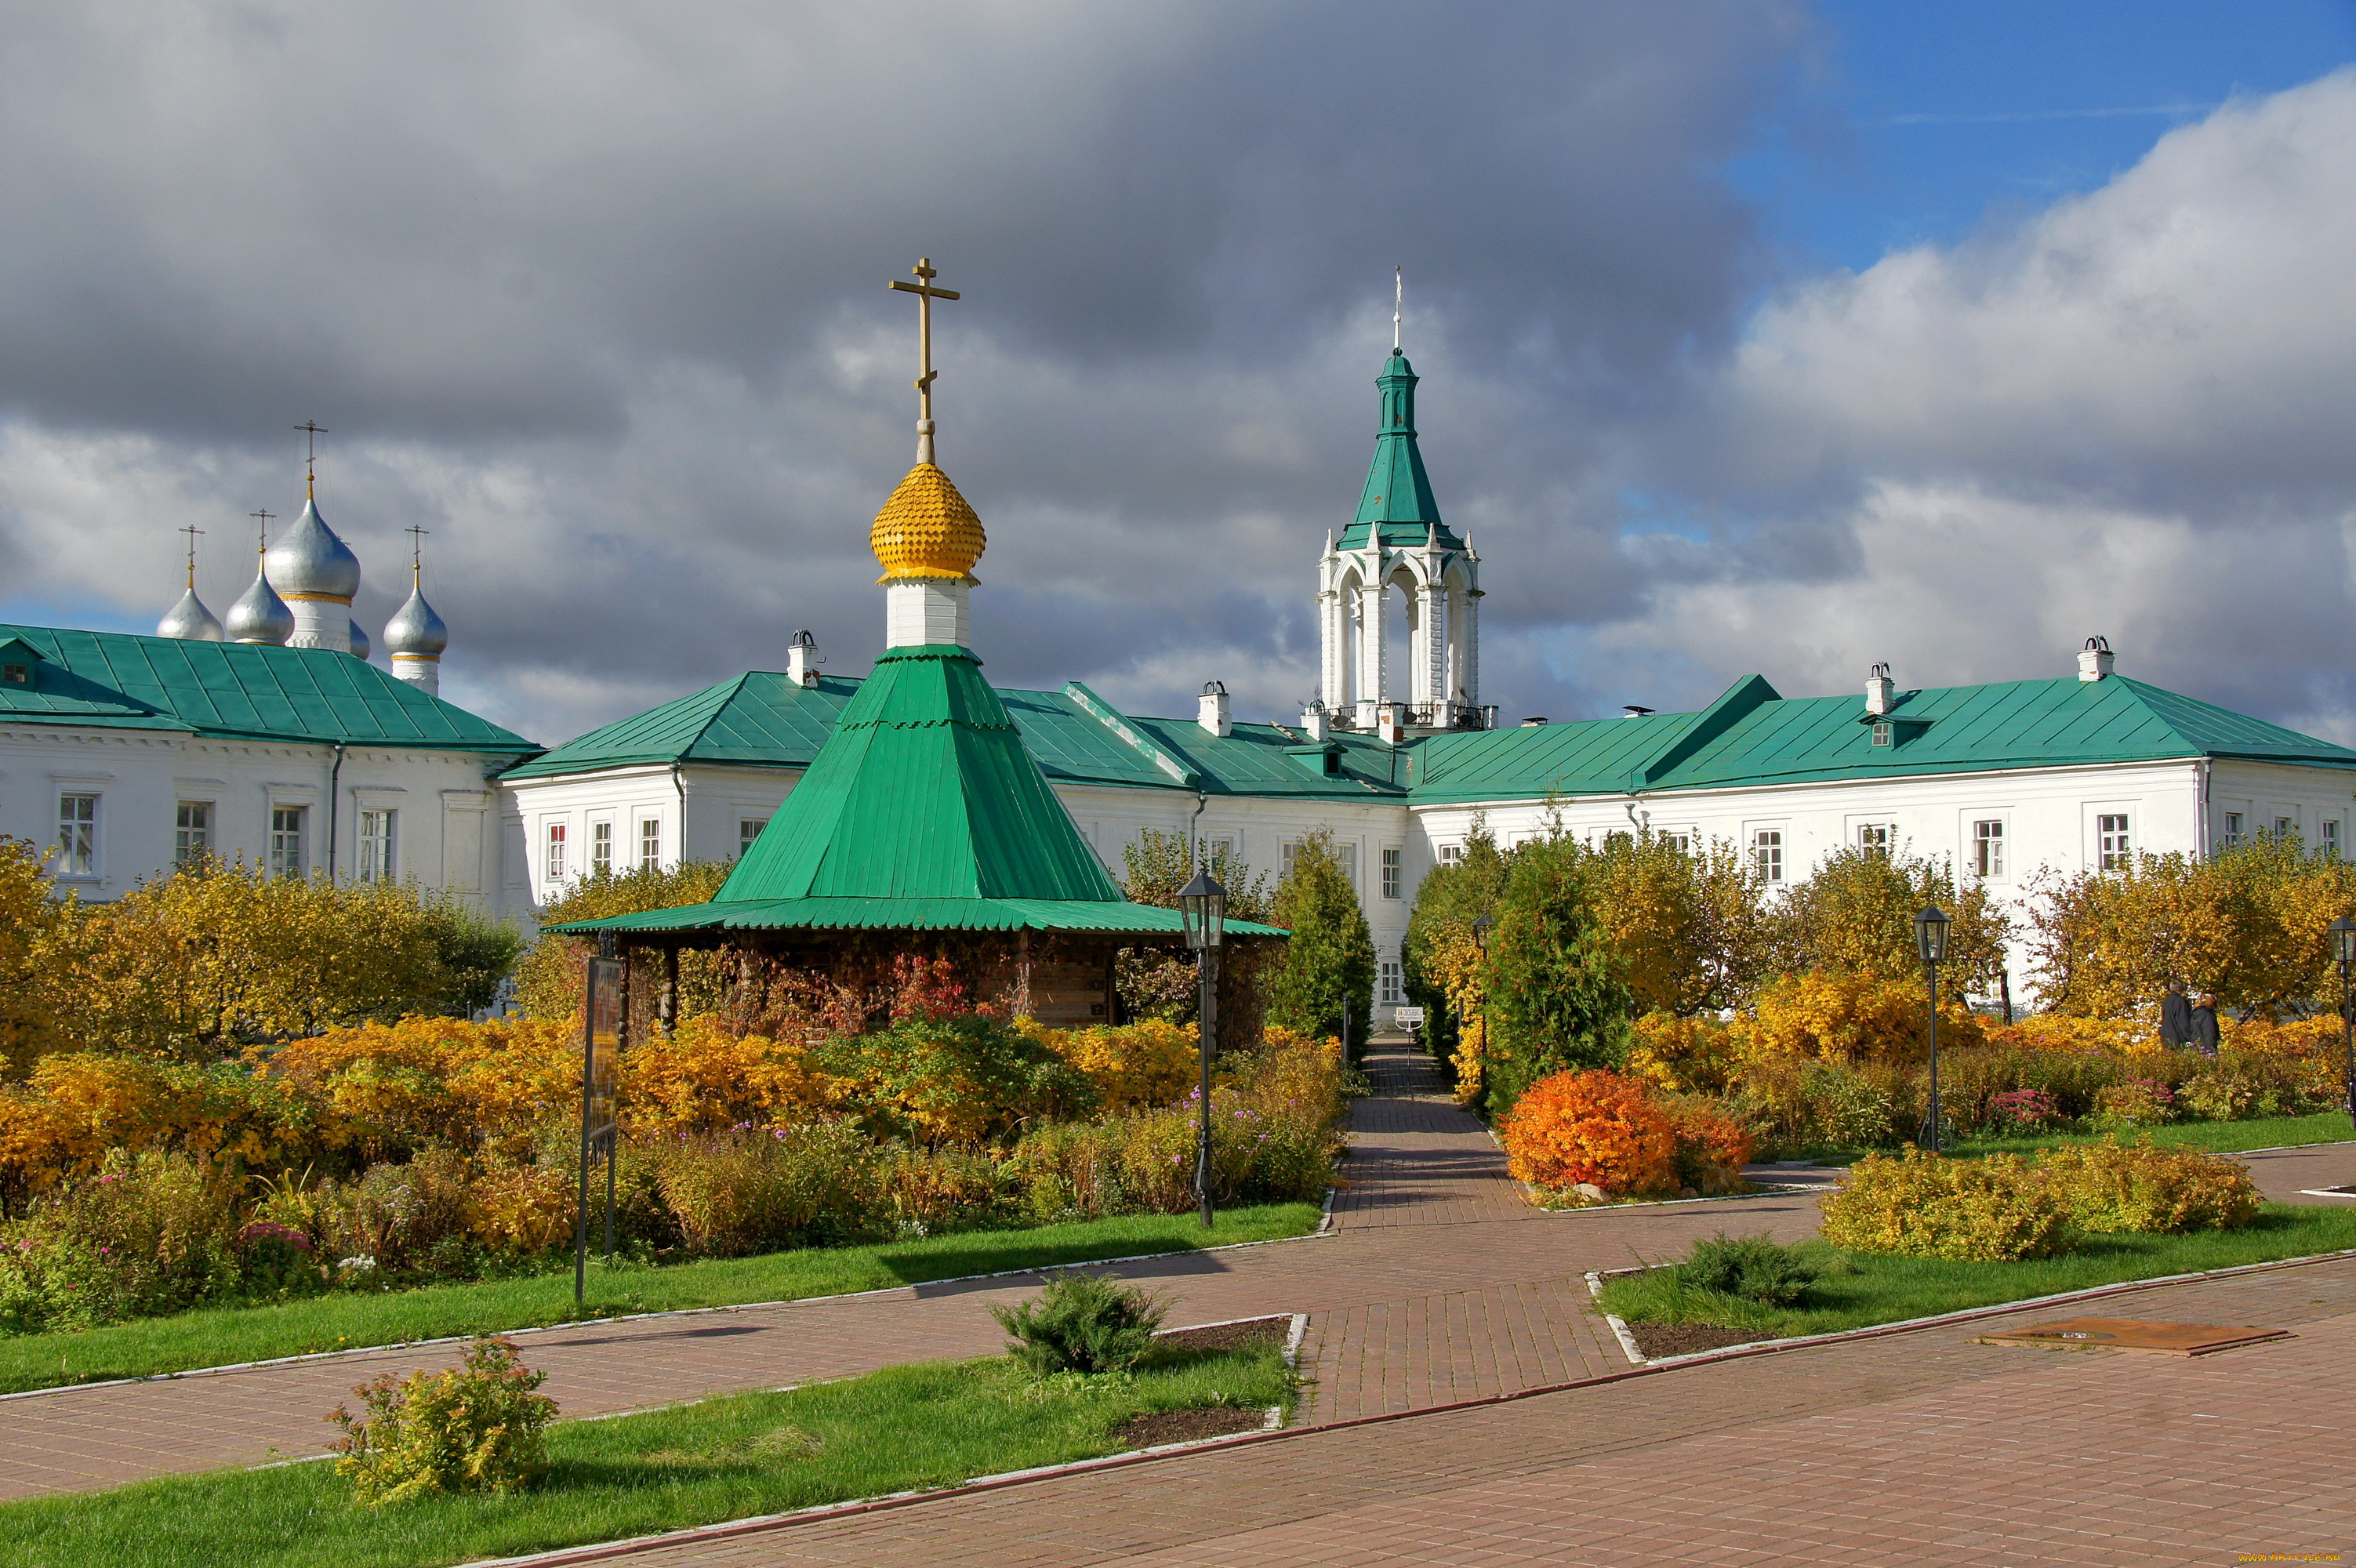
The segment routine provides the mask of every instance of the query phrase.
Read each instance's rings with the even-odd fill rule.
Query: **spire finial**
[[[887,281],[891,290],[916,294],[919,300],[920,374],[914,385],[920,397],[917,451],[918,464],[935,463],[934,424],[930,403],[930,386],[936,376],[930,360],[931,306],[933,299],[959,299],[959,292],[933,286],[930,281],[938,274],[927,257],[921,257],[911,272],[921,281],[914,284],[895,279]]]
[[[195,581],[197,538],[206,532],[191,523],[177,531],[188,535],[187,571],[187,587],[192,591],[196,585]]]
[[[316,438],[317,435],[328,433],[327,427],[319,426],[313,419],[293,427],[306,434],[306,499],[315,499],[316,479]]]
[[[1395,265],[1394,352],[1399,352],[1402,347],[1401,326],[1403,311],[1403,267]]]
[[[412,587],[418,586],[422,577],[422,538],[429,535],[430,532],[417,525],[412,525],[403,531],[412,535]]]
[[[260,519],[258,528],[258,553],[267,553],[267,522],[274,515],[264,509],[247,515]]]

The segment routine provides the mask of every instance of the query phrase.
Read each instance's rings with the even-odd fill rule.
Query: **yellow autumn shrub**
[[[1762,990],[1748,1018],[1743,1055],[1751,1060],[1803,1059],[1864,1061],[1910,1061],[1928,1057],[1927,995],[1922,983],[1835,972],[1786,974]],[[1943,997],[1939,1016],[1941,1049],[1970,1047],[1986,1042],[1983,1020],[1954,1001]]]
[[[1987,1031],[1990,1043],[2021,1048],[2058,1052],[2132,1055],[2158,1053],[2161,1048],[2156,1023],[2147,1017],[2094,1018],[2050,1014],[2023,1016],[2009,1025],[1991,1025]]]
[[[2189,1149],[2153,1147],[2147,1135],[2132,1146],[2113,1142],[2040,1151],[2035,1170],[2077,1229],[2094,1232],[2170,1232],[2206,1229],[2238,1229],[2254,1223],[2260,1214],[2261,1196],[2246,1167],[2241,1162]]]
[[[1017,1027],[1082,1074],[1101,1097],[1102,1109],[1109,1114],[1169,1103],[1181,1098],[1196,1084],[1200,1068],[1197,1026],[1151,1018],[1122,1026],[1096,1026],[1066,1030],[1052,1029],[1028,1017],[1017,1020]]]
[[[2008,1262],[2051,1255],[2066,1248],[2071,1215],[2036,1171],[2017,1155],[1996,1155],[1978,1159],[1949,1159],[1910,1146],[1898,1158],[1870,1154],[1853,1165],[1840,1188],[1823,1201],[1820,1235],[1834,1245],[1862,1251],[1981,1262]]]
[[[1738,1078],[1749,1032],[1708,1016],[1681,1017],[1663,1011],[1640,1015],[1633,1026],[1633,1042],[1622,1070],[1659,1089],[1676,1092],[1723,1092]]]

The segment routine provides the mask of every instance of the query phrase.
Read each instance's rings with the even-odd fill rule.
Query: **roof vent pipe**
[[[793,633],[788,649],[787,676],[794,683],[806,688],[816,688],[819,681],[817,667],[821,661],[813,634],[806,628]]]
[[[1638,704],[1623,704],[1623,718],[1640,718],[1655,712],[1652,708]]]
[[[1869,714],[1877,717],[1887,715],[1893,706],[1895,689],[1889,663],[1878,662],[1871,666],[1870,676],[1866,687],[1866,710]]]
[[[1215,680],[1205,683],[1198,708],[1198,723],[1201,728],[1212,736],[1222,738],[1229,736],[1232,732],[1229,695],[1222,682]]]
[[[1521,721],[1521,727],[1536,727],[1547,725],[1549,721],[1544,716],[1530,716]]]
[[[2078,678],[2083,682],[2099,682],[2115,674],[2115,656],[2104,637],[2098,635],[2088,639],[2078,657]]]
[[[1304,706],[1300,723],[1309,741],[1323,743],[1328,736],[1328,712],[1322,699],[1312,699]]]

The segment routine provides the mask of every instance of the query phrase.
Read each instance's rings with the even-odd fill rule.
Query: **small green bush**
[[[1869,1155],[1854,1165],[1842,1187],[1824,1201],[1821,1235],[1835,1245],[1863,1251],[1987,1262],[2008,1262],[2051,1255],[2066,1249],[2070,1215],[2043,1181],[2017,1155],[1997,1155],[1972,1160],[1947,1159],[1911,1146],[1898,1158]]]
[[[1736,1238],[1723,1233],[1696,1242],[1685,1261],[1677,1266],[1684,1284],[1768,1305],[1781,1306],[1797,1304],[1821,1272],[1795,1249],[1779,1245],[1764,1235]]]
[[[1028,1369],[1040,1376],[1066,1371],[1087,1374],[1130,1369],[1151,1347],[1153,1336],[1167,1308],[1143,1289],[1102,1276],[1074,1272],[1054,1277],[1039,1297],[1010,1306],[992,1306],[993,1316],[1012,1337],[1009,1349]]]
[[[369,1414],[357,1419],[342,1404],[327,1418],[346,1434],[335,1444],[337,1473],[353,1480],[362,1501],[378,1506],[440,1493],[510,1492],[530,1486],[548,1472],[544,1429],[558,1412],[555,1402],[536,1392],[547,1375],[521,1366],[510,1339],[490,1336],[470,1344],[458,1369],[414,1372],[402,1380],[389,1372],[356,1390]]]

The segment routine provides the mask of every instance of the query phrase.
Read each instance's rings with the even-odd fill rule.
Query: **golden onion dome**
[[[902,480],[876,517],[871,532],[871,548],[884,570],[881,583],[899,578],[967,579],[985,549],[986,538],[978,516],[941,468],[930,462],[919,462]]]

